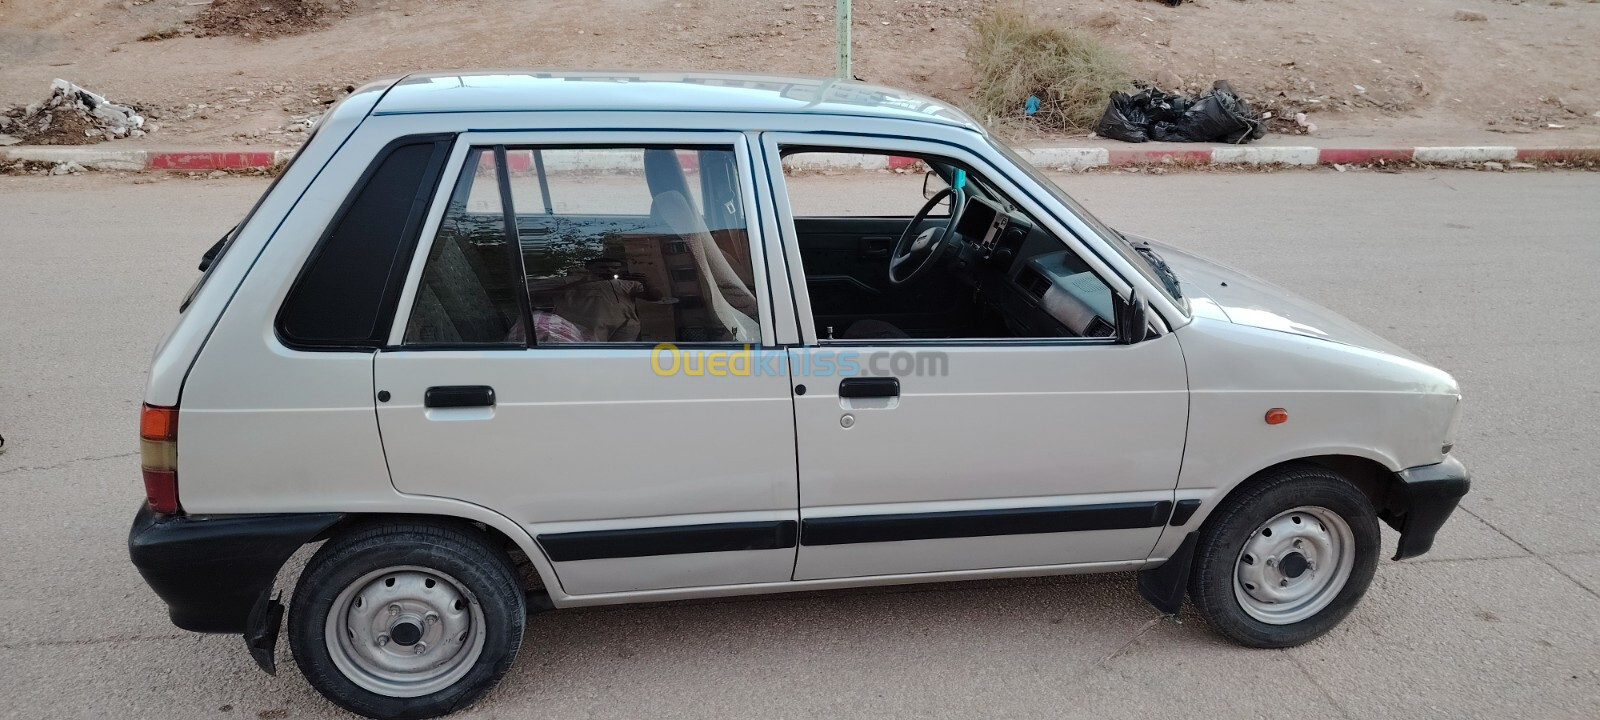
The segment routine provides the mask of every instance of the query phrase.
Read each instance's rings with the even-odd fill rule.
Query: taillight
[[[140,444],[141,464],[148,505],[157,513],[174,513],[179,511],[177,488],[177,430],[178,408],[146,405],[142,407],[140,422]]]

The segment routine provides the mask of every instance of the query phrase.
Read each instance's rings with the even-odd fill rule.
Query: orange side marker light
[[[1265,420],[1268,425],[1275,425],[1285,423],[1289,417],[1287,411],[1283,408],[1270,408],[1265,415]]]

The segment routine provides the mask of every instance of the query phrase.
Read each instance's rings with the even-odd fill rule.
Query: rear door
[[[394,484],[401,492],[451,497],[489,507],[526,526],[552,562],[564,593],[582,595],[789,580],[794,562],[797,510],[792,404],[786,378],[729,371],[729,360],[772,343],[771,312],[764,283],[745,282],[764,261],[743,215],[753,205],[748,148],[742,135],[722,133],[465,134],[454,150],[443,191],[426,227],[390,342],[374,361],[379,422]],[[700,181],[707,166],[721,173],[717,182]],[[682,359],[698,357],[698,372]]]

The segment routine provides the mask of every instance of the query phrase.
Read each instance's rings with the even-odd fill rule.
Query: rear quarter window
[[[363,175],[307,261],[280,310],[277,321],[279,337],[290,346],[308,349],[367,349],[381,346],[387,337],[400,287],[448,151],[450,136],[404,138],[389,145]]]

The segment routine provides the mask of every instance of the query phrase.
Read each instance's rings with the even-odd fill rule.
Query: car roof
[[[755,74],[684,72],[478,70],[411,74],[395,83],[372,110],[376,115],[459,112],[602,111],[773,113],[870,117],[920,121],[982,130],[974,120],[957,108],[941,101],[901,90],[852,80]]]

